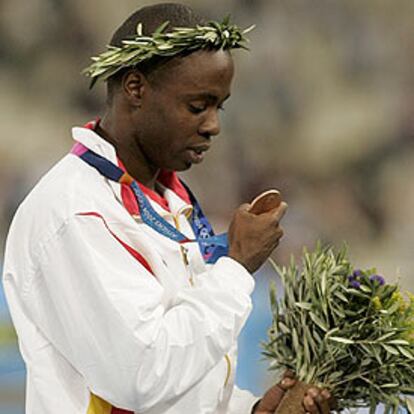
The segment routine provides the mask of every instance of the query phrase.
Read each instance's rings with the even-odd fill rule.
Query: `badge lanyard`
[[[194,240],[189,239],[157,213],[144,194],[137,182],[127,173],[107,159],[95,153],[78,142],[71,152],[76,155],[89,165],[93,167],[101,174],[110,180],[123,184],[127,184],[132,189],[137,201],[142,221],[156,231],[166,237],[181,244],[189,242],[197,241],[201,252],[206,263],[213,264],[221,257],[227,255],[228,251],[228,245],[227,234],[214,235],[213,229],[207,219],[193,194],[187,186],[182,182],[189,195],[193,208],[191,219],[191,225],[196,237]]]

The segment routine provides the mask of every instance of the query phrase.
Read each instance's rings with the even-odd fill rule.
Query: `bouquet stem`
[[[280,404],[276,410],[274,414],[305,414],[305,409],[303,405],[303,400],[307,390],[312,387],[308,384],[298,381],[292,388],[287,391]]]

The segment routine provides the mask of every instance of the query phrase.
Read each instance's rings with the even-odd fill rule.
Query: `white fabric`
[[[195,243],[188,244],[190,266],[185,266],[178,244],[164,237],[131,216],[121,204],[120,184],[110,182],[76,156],[69,154],[47,173],[20,206],[12,223],[7,242],[3,278],[6,295],[18,334],[20,348],[27,367],[26,414],[87,414],[92,393],[115,406],[142,414],[236,414],[250,413],[256,398],[234,386],[237,337],[251,309],[250,295],[254,286],[253,279],[243,266],[228,257],[221,258],[214,266],[206,266]],[[186,204],[172,191],[165,188],[165,196],[171,208],[171,214],[152,201],[152,206],[172,224],[179,223],[182,232],[193,238],[191,227],[179,210]],[[91,130],[84,128],[73,128],[74,139],[116,163],[115,149]],[[147,271],[111,234],[106,226],[123,241],[140,253],[151,266],[154,275]],[[87,212],[98,212],[106,223],[98,217],[78,215]],[[230,379],[225,383],[228,372],[228,358],[231,362]]]

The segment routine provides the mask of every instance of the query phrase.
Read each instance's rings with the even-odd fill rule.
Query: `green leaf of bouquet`
[[[339,290],[335,290],[334,293],[335,296],[341,300],[346,303],[349,303],[349,301],[347,297],[340,291]]]
[[[339,331],[339,329],[340,328],[336,327],[330,330],[326,333],[326,337],[330,336],[334,333]]]
[[[323,296],[325,296],[327,288],[327,282],[328,284],[327,277],[327,272],[326,270],[322,272],[321,279],[321,292]]]
[[[314,379],[316,372],[317,367],[316,366],[312,366],[308,371],[305,376],[304,381],[305,382],[309,384],[314,382]]]
[[[398,290],[398,286],[394,285],[384,285],[378,289],[378,294],[382,302],[384,302],[384,298],[385,299],[391,298],[392,294]]]
[[[401,353],[397,349],[392,346],[384,344],[381,344],[382,347],[388,352],[393,355],[399,356],[400,354]]]
[[[396,340],[392,340],[387,342],[388,344],[397,345],[409,346],[411,344],[408,341],[399,339],[394,339]]]
[[[397,347],[400,353],[409,359],[412,360],[414,359],[414,355],[405,347],[399,346]]]
[[[381,348],[378,346],[373,345],[370,347],[375,358],[378,362],[380,366],[384,363],[382,358],[381,355],[381,351],[380,353]]]
[[[394,388],[399,386],[399,383],[388,383],[386,384],[381,384],[380,387],[383,388]]]
[[[329,331],[326,325],[315,313],[311,312],[309,312],[310,317],[315,324],[319,327],[325,332]]]
[[[366,293],[371,293],[372,291],[372,289],[365,285],[361,284],[359,288],[362,291]]]
[[[352,288],[348,288],[347,291],[349,293],[355,296],[366,299],[370,297],[366,294],[356,289]]]
[[[336,372],[329,373],[329,381],[333,382],[337,380],[342,378],[344,374],[343,371],[334,371]]]
[[[270,286],[270,303],[272,310],[274,306],[277,306],[277,288],[275,283],[273,282],[275,281],[271,281]]]
[[[389,332],[383,335],[376,340],[377,341],[379,342],[384,340],[393,336],[398,332],[396,330],[392,332]]]
[[[278,325],[280,329],[284,334],[288,334],[290,333],[290,329],[282,322],[278,322],[280,323]]]
[[[405,401],[405,403],[409,413],[412,414],[414,414],[414,400],[408,397],[407,397]]]
[[[341,337],[334,337],[330,336],[328,339],[332,341],[333,341],[345,344],[355,344],[355,341],[353,340]]]
[[[373,360],[370,358],[364,358],[361,362],[361,367],[364,367],[370,365]]]
[[[307,310],[311,310],[312,308],[312,304],[307,302],[295,302],[295,306],[299,307],[299,308]]]
[[[295,351],[299,349],[299,339],[297,331],[294,328],[291,333],[292,333],[292,336],[293,348]]]

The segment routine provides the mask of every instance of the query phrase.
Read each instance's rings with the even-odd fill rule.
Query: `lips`
[[[189,157],[190,162],[196,164],[201,162],[204,158],[206,151],[208,151],[210,147],[211,146],[207,144],[203,144],[201,145],[196,145],[189,147],[188,147],[186,151]]]
[[[210,146],[209,144],[202,144],[198,145],[194,145],[187,148],[191,150],[192,150],[198,153],[205,152],[209,150]]]

